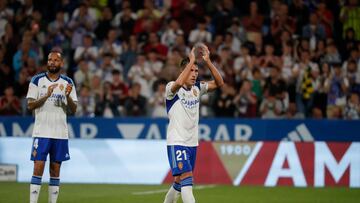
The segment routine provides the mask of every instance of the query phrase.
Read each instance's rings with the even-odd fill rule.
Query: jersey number
[[[181,157],[183,154],[184,160],[187,160],[186,150],[182,150],[181,152],[181,150],[177,150],[176,153],[176,157],[177,161],[182,161],[182,157]]]

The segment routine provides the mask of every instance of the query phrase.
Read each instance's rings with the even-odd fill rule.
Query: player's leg
[[[46,158],[49,150],[49,140],[45,138],[34,138],[33,141],[32,149],[31,154],[31,160],[34,161],[34,165],[33,174],[31,179],[30,190],[30,203],[37,203],[41,188],[42,178],[43,173],[45,165]]]
[[[168,158],[172,174],[174,178],[174,182],[170,188],[169,189],[165,197],[164,203],[176,203],[180,196],[181,188],[180,178],[180,174],[181,172],[175,167],[177,166],[175,158],[175,150],[176,146],[168,146],[167,149],[168,154]]]
[[[190,172],[186,172],[182,174],[181,174],[180,178],[181,186],[181,196],[184,203],[195,203],[195,199],[193,193],[193,174],[190,170]]]
[[[184,203],[194,203],[195,199],[193,193],[193,173],[195,166],[196,157],[197,147],[186,147],[185,150],[186,151],[182,150],[183,157],[186,161],[186,163],[183,167],[186,172],[182,173],[180,177],[181,187],[181,196]],[[186,152],[186,156],[185,157],[184,152]]]
[[[60,174],[60,172],[61,162],[50,162],[50,173],[49,190],[49,194],[48,198],[49,198],[48,202],[51,203],[55,203],[57,200],[59,192],[60,178],[59,180]]]
[[[51,139],[50,160],[50,171],[49,192],[49,203],[56,203],[58,198],[60,186],[60,170],[62,161],[70,160],[68,144],[68,140],[66,139]]]
[[[165,197],[164,203],[176,203],[180,196],[181,191],[180,176],[175,176],[174,178],[174,182],[173,184],[168,191]]]

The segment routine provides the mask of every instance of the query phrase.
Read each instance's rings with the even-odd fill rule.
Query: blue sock
[[[50,177],[50,180],[49,185],[52,186],[59,186],[60,182],[60,179],[58,178]]]
[[[32,176],[31,180],[31,184],[36,185],[41,185],[42,179],[42,177],[40,176]]]

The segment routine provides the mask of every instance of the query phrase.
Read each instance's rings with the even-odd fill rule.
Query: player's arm
[[[48,87],[48,89],[47,94],[42,97],[38,99],[30,98],[28,100],[28,106],[27,104],[28,109],[32,111],[33,110],[42,106],[51,95],[54,89],[57,85],[58,84],[54,84]]]
[[[74,87],[70,84],[67,84],[66,88],[65,93],[67,99],[67,103],[71,113],[74,114],[76,112],[77,106],[77,102],[74,101],[70,95],[72,91],[72,87]]]
[[[194,47],[189,54],[189,59],[190,61],[186,66],[177,79],[173,85],[172,84],[171,91],[172,93],[176,93],[184,84],[189,76],[191,72],[191,69],[195,62],[195,60]]]
[[[213,64],[210,59],[210,53],[207,47],[205,47],[205,49],[204,53],[203,58],[211,73],[214,79],[208,82],[208,87],[207,91],[213,91],[218,88],[222,87],[224,85],[224,81],[221,75],[217,69]]]

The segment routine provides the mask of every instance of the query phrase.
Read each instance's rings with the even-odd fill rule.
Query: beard
[[[55,74],[59,72],[61,68],[60,67],[52,66],[48,66],[48,68],[47,68],[50,73]]]

